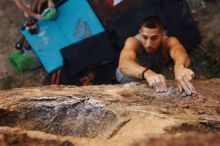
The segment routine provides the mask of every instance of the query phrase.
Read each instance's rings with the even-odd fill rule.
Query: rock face
[[[219,12],[220,5],[220,1],[218,0],[188,0],[189,5],[194,17],[194,19],[198,25],[202,37],[202,41],[198,51],[202,51],[213,59],[219,63],[220,63],[220,38],[219,31],[220,33],[220,26],[219,28],[220,22],[220,10]]]
[[[180,93],[176,92],[173,82],[168,82],[169,88],[168,93],[156,93],[144,83],[133,83],[121,85],[108,85],[83,87],[69,86],[50,86],[38,88],[16,89],[9,91],[4,91],[0,92],[0,146],[36,146],[89,146],[105,145],[124,146],[130,145],[136,146],[173,145],[177,146],[186,145],[219,145],[220,127],[220,79],[211,79],[213,80],[195,81],[195,85],[199,94],[193,97],[182,97]]]
[[[31,97],[24,102],[14,103],[15,105],[19,104],[19,111],[11,111],[7,112],[1,109],[1,121],[2,125],[14,127],[18,126],[26,129],[33,130],[43,131],[49,133],[63,135],[79,136],[90,137],[95,137],[99,135],[108,125],[107,125],[109,121],[114,122],[117,116],[112,112],[104,108],[96,101],[91,98],[85,97],[81,97],[79,98],[75,96],[52,96],[44,97],[41,96],[37,97]]]

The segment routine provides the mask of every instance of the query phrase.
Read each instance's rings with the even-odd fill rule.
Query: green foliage
[[[195,7],[200,6],[203,0],[187,0],[187,2],[190,6]]]
[[[201,62],[201,65],[205,71],[204,74],[206,78],[209,78],[220,77],[220,64],[213,60],[209,59],[210,60],[205,60]]]

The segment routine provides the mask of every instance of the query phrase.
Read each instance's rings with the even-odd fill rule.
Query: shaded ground
[[[1,19],[0,28],[0,63],[1,61],[0,68],[0,89],[7,89],[19,87],[40,86],[41,86],[45,75],[45,73],[43,69],[39,69],[32,72],[27,72],[23,73],[17,72],[12,68],[7,59],[8,58],[6,57],[12,53],[14,53],[18,51],[14,48],[15,44],[19,37],[19,33],[18,29],[20,28],[23,23],[24,18],[22,12],[19,11],[14,2],[14,0],[1,0],[0,3],[0,21]]]
[[[202,41],[201,45],[192,52],[191,53],[192,63],[192,67],[196,73],[196,79],[203,79],[215,77],[220,77],[220,64],[218,64],[219,60],[220,49],[219,26],[220,15],[219,10],[220,6],[220,2],[216,0],[215,3],[202,3],[202,0],[189,0],[191,10],[192,10],[195,20],[199,27],[201,31],[202,37]],[[7,56],[12,53],[16,52],[14,45],[18,38],[19,33],[18,29],[23,22],[23,14],[19,11],[15,5],[13,0],[1,0],[0,3],[0,20],[1,18],[0,29],[1,32],[0,37],[0,89],[8,89],[20,87],[27,87],[42,86],[44,79],[46,75],[45,70],[41,68],[34,71],[21,73],[15,72],[7,60]],[[164,72],[168,79],[172,79],[172,64]]]

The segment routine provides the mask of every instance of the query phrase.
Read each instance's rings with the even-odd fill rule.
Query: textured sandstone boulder
[[[219,138],[220,134],[220,79],[211,79],[213,80],[195,81],[195,85],[198,91],[198,95],[191,97],[182,97],[180,93],[176,92],[173,82],[168,82],[169,88],[168,93],[156,93],[144,83],[133,83],[121,85],[108,85],[79,87],[73,86],[50,86],[38,88],[16,89],[9,91],[0,91],[0,146],[9,146],[13,145],[20,146],[26,145],[31,146],[39,145],[44,146],[48,145],[63,146],[112,145],[117,146],[138,145],[177,145],[218,145],[220,142]]]

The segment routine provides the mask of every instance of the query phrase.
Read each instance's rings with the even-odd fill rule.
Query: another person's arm
[[[35,13],[22,2],[22,0],[15,0],[15,2],[19,9],[28,15],[28,17],[30,17],[34,18],[38,20],[41,20],[42,19],[41,15],[40,15],[36,13]]]
[[[180,91],[181,92],[186,91],[184,92],[188,95],[192,95],[190,94],[196,93],[196,91],[194,87],[191,82],[191,81],[194,77],[195,76],[193,71],[192,70],[188,68],[190,64],[190,59],[185,49],[181,44],[175,37],[171,37],[170,39],[169,37],[168,44],[169,46],[167,47],[170,47],[170,55],[171,57],[174,61],[174,73],[176,81],[177,81],[178,87]]]
[[[139,44],[140,46],[139,41],[132,37],[131,37],[126,40],[125,45],[120,55],[119,66],[120,71],[125,75],[129,77],[133,77],[135,78],[142,79],[144,77],[151,87],[153,87],[156,91],[157,92],[162,92],[167,91],[165,80],[165,78],[163,75],[159,74],[156,73],[151,70],[144,67],[138,64],[136,61],[136,60]],[[144,74],[143,73],[144,71]]]

